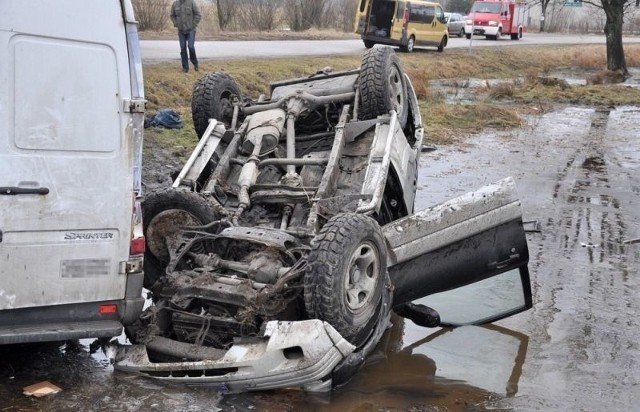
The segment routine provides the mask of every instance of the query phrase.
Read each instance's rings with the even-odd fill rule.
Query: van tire
[[[363,40],[364,46],[368,49],[369,49],[373,48],[376,43],[370,40]]]
[[[215,72],[206,74],[199,79],[194,86],[192,97],[192,116],[195,130],[198,138],[202,137],[209,124],[209,119],[213,118],[224,123],[227,128],[231,126],[233,111],[233,106],[232,99],[236,96],[240,102],[242,100],[239,86],[227,73]]]
[[[447,37],[445,36],[443,36],[440,43],[439,44],[437,48],[438,53],[439,52],[443,52],[445,47],[446,47],[447,43]]]
[[[381,115],[386,115],[392,110],[396,111],[401,128],[405,127],[407,121],[409,107],[407,86],[404,73],[397,55],[391,47],[384,46],[370,49],[365,52],[362,59],[358,84],[361,102],[358,115],[359,120],[374,119]]]
[[[370,217],[361,214],[349,213],[342,213],[331,218],[312,241],[304,277],[304,295],[305,307],[309,318],[323,320],[329,323],[347,340],[359,349],[367,342],[377,323],[382,306],[382,296],[387,283],[387,248],[379,225]]]
[[[172,188],[159,190],[147,194],[142,204],[143,226],[143,231],[146,241],[146,246],[144,260],[144,287],[150,289],[165,273],[166,267],[170,259],[168,255],[167,235],[175,234],[181,226],[203,225],[218,219],[213,208],[200,193]]]
[[[407,45],[403,46],[400,46],[400,50],[404,52],[408,52],[409,53],[413,51],[415,46],[415,38],[412,34],[412,36],[410,36],[407,42]]]

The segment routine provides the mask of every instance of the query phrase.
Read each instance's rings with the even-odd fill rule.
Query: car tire
[[[465,34],[466,39],[471,39],[471,34]]]
[[[439,44],[437,48],[438,53],[439,52],[443,52],[445,47],[446,47],[447,43],[447,37],[445,36],[443,36],[440,43]]]
[[[368,49],[369,49],[373,48],[376,43],[372,41],[368,40],[363,40],[364,46]]]
[[[146,247],[144,259],[144,286],[149,290],[165,273],[166,267],[170,260],[169,249],[170,245],[168,243],[183,226],[199,226],[217,220],[217,215],[212,207],[201,194],[170,188],[149,193],[142,204],[143,226],[143,231],[146,241]]]
[[[358,84],[360,99],[360,105],[358,115],[359,120],[375,119],[380,115],[388,114],[392,109],[396,111],[400,126],[404,128],[407,121],[409,108],[408,93],[405,77],[398,57],[391,47],[375,47],[365,52],[362,59]]]
[[[382,308],[382,298],[388,276],[386,267],[387,255],[386,245],[379,225],[371,218],[364,215],[349,213],[342,213],[331,218],[312,241],[307,260],[307,266],[304,277],[304,298],[306,310],[309,317],[323,320],[329,323],[347,340],[358,348],[366,343],[379,319]]]
[[[209,73],[199,79],[194,86],[192,97],[192,117],[196,133],[198,137],[202,137],[209,124],[209,119],[213,118],[224,123],[228,129],[231,125],[233,113],[233,105],[232,101],[235,96],[241,101],[241,95],[239,87],[235,81],[225,73],[216,72]]]
[[[464,28],[461,28],[458,34],[458,37],[461,38],[465,36],[465,32]]]
[[[401,51],[409,53],[413,51],[415,46],[415,38],[414,36],[410,36],[407,42],[407,45],[405,46],[400,46],[400,49]]]

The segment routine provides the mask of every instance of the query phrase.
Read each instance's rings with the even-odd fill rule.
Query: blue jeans
[[[181,60],[183,69],[188,70],[189,66],[188,61],[190,59],[194,67],[198,67],[198,61],[196,56],[195,47],[194,47],[196,31],[193,31],[184,33],[179,31],[178,33],[181,52]],[[188,46],[188,54],[189,58],[188,60],[187,53],[187,44]]]

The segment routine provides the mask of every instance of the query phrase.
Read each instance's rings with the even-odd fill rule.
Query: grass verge
[[[551,84],[538,80],[552,72],[569,70],[590,73],[594,77],[607,77],[603,72],[606,59],[606,47],[597,45],[575,46],[527,46],[475,49],[471,53],[465,49],[453,49],[440,53],[429,50],[418,50],[410,54],[399,54],[405,70],[411,79],[419,99],[426,130],[426,138],[430,143],[449,144],[457,141],[463,136],[486,128],[507,129],[521,126],[520,114],[529,106],[543,107],[560,103],[593,106],[640,105],[640,90],[605,84],[565,87],[561,84]],[[201,61],[201,72],[182,73],[178,61],[144,65],[145,87],[149,113],[167,107],[180,111],[186,126],[177,132],[153,128],[145,131],[145,140],[149,146],[178,147],[177,156],[184,152],[187,157],[190,147],[195,145],[196,139],[191,118],[191,95],[194,82],[205,72],[221,71],[229,74],[236,80],[245,96],[256,98],[261,94],[269,94],[269,82],[291,78],[307,76],[329,65],[335,70],[353,69],[360,65],[360,55],[305,58],[236,60],[232,61]],[[438,90],[432,90],[429,82],[438,79],[460,79],[459,88],[465,88],[464,80],[469,78],[487,79],[516,78],[520,80],[477,90],[473,95],[473,103],[450,104]],[[628,67],[640,67],[640,45],[626,45],[625,54]]]

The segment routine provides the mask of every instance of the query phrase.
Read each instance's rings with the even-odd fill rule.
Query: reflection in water
[[[417,408],[421,410],[480,410],[491,407],[502,397],[516,394],[528,343],[528,336],[497,326],[491,325],[482,327],[470,326],[442,329],[413,343],[407,344],[403,318],[393,317],[394,325],[385,335],[376,349],[356,376],[343,387],[321,397],[296,391],[278,391],[245,395],[227,395],[218,406],[224,410],[283,410],[356,411]]]

